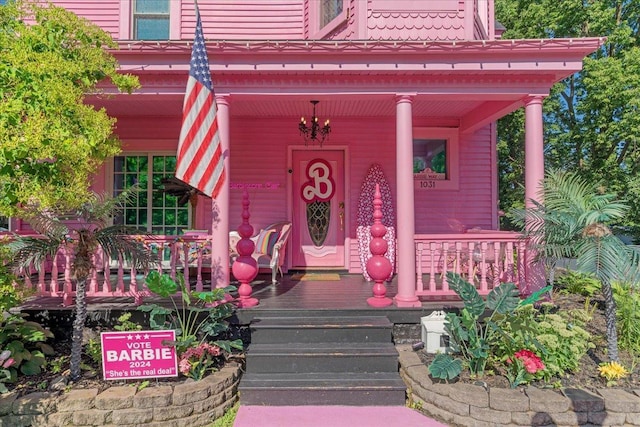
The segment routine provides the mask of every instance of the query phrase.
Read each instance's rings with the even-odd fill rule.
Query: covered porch
[[[241,216],[241,188],[251,188],[252,222],[256,230],[277,220],[292,222],[292,239],[284,268],[343,268],[354,274],[360,271],[357,228],[361,178],[372,165],[379,162],[389,179],[396,224],[395,242],[397,290],[393,296],[397,307],[419,306],[423,300],[452,293],[443,279],[452,270],[474,280],[482,294],[504,281],[515,281],[521,288],[538,287],[527,274],[527,252],[515,234],[489,233],[498,228],[496,120],[517,109],[524,108],[526,119],[526,200],[534,200],[544,172],[542,102],[555,82],[580,69],[584,56],[600,46],[600,39],[531,41],[397,42],[348,41],[222,42],[208,45],[216,96],[217,120],[228,177],[216,201],[200,198],[191,227],[210,231],[211,282],[222,287],[232,279],[229,269],[229,231],[235,230]],[[122,69],[138,74],[144,87],[132,96],[115,95],[109,99],[90,99],[119,119],[119,134],[131,151],[149,150],[147,144],[175,151],[181,107],[189,46],[178,42],[160,50],[151,43],[121,44]],[[303,168],[314,161],[329,161],[339,187],[332,196],[330,235],[336,239],[322,248],[337,248],[331,264],[306,258],[304,232],[300,190],[308,181]],[[416,178],[416,140],[444,141],[447,166],[443,176]],[[310,112],[309,100],[318,100],[320,119],[331,119],[332,135],[322,146],[303,145],[297,126],[300,115]],[[209,272],[198,273],[198,264],[187,270],[171,248],[172,235],[162,244],[170,254],[161,267],[172,274],[195,274],[197,286],[203,286]],[[95,290],[110,293],[110,287],[96,281]],[[107,169],[101,177],[107,188],[112,177]],[[460,230],[450,227],[449,219],[464,225]]]
[[[449,288],[446,278],[447,272],[455,272],[476,285],[479,292],[484,295],[503,282],[526,283],[526,244],[517,233],[494,231],[471,230],[465,233],[453,234],[415,235],[413,241],[414,253],[412,269],[416,271],[412,292],[418,302],[415,307],[436,307],[444,301],[456,301],[455,293]],[[362,274],[349,274],[344,270],[316,270],[306,270],[307,276],[293,270],[278,276],[278,284],[272,285],[271,271],[265,270],[252,282],[253,296],[259,300],[258,310],[273,308],[330,309],[365,308],[367,298],[371,297],[373,282],[368,282]],[[157,270],[175,277],[181,276],[196,291],[209,290],[218,283],[222,268],[219,261],[212,263],[212,235],[181,235],[177,236],[154,236],[143,239],[145,244],[157,257]],[[110,260],[97,253],[95,257],[97,268],[93,273],[87,288],[87,297],[103,302],[136,306],[153,297],[143,284],[146,272],[136,271],[121,260]],[[33,293],[38,304],[71,306],[75,292],[70,270],[72,255],[62,247],[58,252],[55,260],[48,260],[40,266],[20,273],[26,285]],[[394,274],[391,281],[386,282],[387,296],[394,297],[399,293],[399,274]],[[313,280],[316,271],[325,271],[320,280]],[[231,275],[231,284],[238,284]]]
[[[419,317],[429,314],[433,311],[459,307],[461,303],[457,297],[441,295],[421,301],[420,306],[408,308],[399,308],[392,305],[385,308],[375,308],[368,305],[367,300],[372,294],[372,283],[364,281],[362,275],[348,273],[344,272],[321,272],[308,278],[300,278],[301,274],[296,272],[286,273],[278,285],[272,286],[269,273],[260,273],[252,283],[253,296],[260,300],[260,305],[249,308],[239,308],[236,312],[238,324],[248,324],[256,317],[268,315],[304,316],[310,313],[363,316],[381,315],[386,316],[394,323],[419,323]],[[94,295],[87,297],[88,310],[98,313],[112,312],[112,316],[122,311],[134,311],[137,307],[134,296],[126,294],[116,296]],[[62,296],[45,295],[32,297],[20,307],[22,311],[35,313],[43,310],[56,311],[67,311],[73,309],[73,305],[64,306]],[[394,296],[397,291],[397,278],[386,283],[388,294]],[[163,303],[163,299],[157,297],[147,296],[143,302]]]

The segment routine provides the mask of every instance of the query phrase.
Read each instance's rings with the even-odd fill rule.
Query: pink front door
[[[344,245],[345,241],[344,178],[344,150],[294,150],[292,154],[293,178],[293,212],[292,245],[292,268],[316,267],[345,268],[345,254]]]

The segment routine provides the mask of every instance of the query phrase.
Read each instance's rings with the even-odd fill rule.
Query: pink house
[[[136,205],[127,209],[121,220],[159,235],[174,236],[193,228],[211,232],[213,259],[220,262],[213,280],[220,284],[229,283],[229,232],[240,225],[243,189],[249,191],[252,226],[257,230],[283,220],[292,224],[283,266],[285,270],[330,269],[362,273],[358,227],[370,223],[370,218],[359,218],[358,210],[372,201],[363,191],[366,178],[385,184],[385,220],[393,229],[398,292],[393,300],[397,306],[416,306],[421,298],[449,293],[440,273],[452,270],[476,276],[483,292],[505,279],[516,280],[524,287],[533,280],[527,273],[524,249],[515,234],[498,231],[496,119],[523,107],[526,115],[526,197],[534,200],[543,171],[542,103],[554,83],[581,69],[583,58],[600,47],[601,39],[502,40],[494,16],[494,0],[200,0],[199,4],[215,92],[227,177],[221,196],[216,201],[200,196],[183,206],[160,190],[162,178],[173,174],[195,22],[194,3],[190,0],[54,0],[58,4],[100,25],[116,39],[121,49],[114,52],[124,71],[138,75],[143,88],[132,95],[120,95],[107,86],[104,91],[115,96],[89,100],[118,119],[116,132],[123,142],[123,153],[106,164],[92,183],[96,190],[117,191],[135,182],[144,184]],[[302,115],[310,127],[313,112],[321,125],[316,139],[306,138],[298,128]],[[320,129],[328,118],[331,131],[326,137]],[[321,197],[305,197],[303,189],[309,187]]]

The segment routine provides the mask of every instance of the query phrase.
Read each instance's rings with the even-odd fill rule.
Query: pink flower
[[[537,355],[533,352],[529,350],[524,349],[515,353],[514,357],[522,361],[524,367],[527,372],[534,375],[537,371],[545,369],[545,365]]]
[[[179,369],[180,371],[183,375],[187,375],[189,372],[191,368],[191,366],[188,359],[184,358],[180,360],[179,365]]]
[[[7,368],[13,365],[15,361],[13,358],[10,358],[6,360],[2,365],[3,368]]]

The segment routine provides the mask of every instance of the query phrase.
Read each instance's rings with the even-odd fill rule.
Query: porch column
[[[544,178],[544,150],[543,127],[543,110],[542,106],[543,96],[536,95],[525,98],[525,205],[528,209],[534,206],[533,201],[542,202],[539,192],[541,183]],[[544,264],[540,262],[534,262],[536,253],[528,249],[526,267],[526,283],[520,285],[523,295],[528,295],[544,287],[546,283]]]
[[[415,231],[413,159],[412,110],[413,95],[404,94],[396,96],[396,168],[397,190],[397,269],[398,291],[394,299],[396,306],[401,307],[418,307],[422,305],[415,294],[416,286],[415,247],[414,239]]]
[[[220,140],[224,161],[225,177],[224,183],[217,198],[212,200],[212,222],[211,226],[213,242],[212,243],[212,266],[211,270],[212,278],[212,283],[217,287],[226,287],[230,282],[230,277],[229,266],[230,262],[229,253],[229,209],[230,179],[229,144],[230,115],[229,110],[229,95],[216,95],[215,99],[217,107],[217,120]]]

